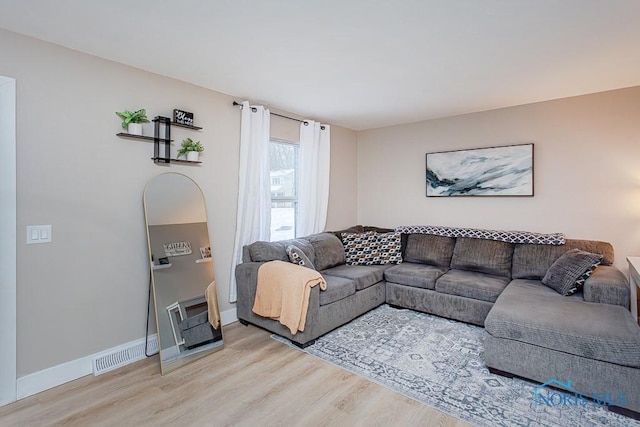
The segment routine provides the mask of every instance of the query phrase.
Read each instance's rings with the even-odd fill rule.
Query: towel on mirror
[[[208,286],[205,291],[205,298],[207,302],[208,308],[208,319],[213,328],[216,329],[220,326],[220,315],[217,302],[217,296],[216,281],[214,280]]]
[[[277,260],[264,263],[258,270],[257,289],[253,309],[255,314],[277,320],[295,334],[299,331],[304,331],[311,289],[319,284],[321,290],[326,290],[326,282],[320,273],[311,269],[287,262]]]

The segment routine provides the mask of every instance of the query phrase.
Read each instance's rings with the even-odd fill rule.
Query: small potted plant
[[[185,138],[181,144],[181,148],[177,152],[179,158],[182,156],[186,156],[186,160],[191,161],[198,161],[200,152],[204,151],[204,148],[200,141],[194,141],[190,138]]]
[[[122,119],[122,127],[127,130],[127,133],[135,135],[142,135],[142,123],[148,123],[149,121],[147,118],[145,109],[140,109],[132,113],[129,109],[122,112],[116,112],[116,115]]]

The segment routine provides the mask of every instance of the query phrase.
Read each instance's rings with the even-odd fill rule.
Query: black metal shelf
[[[183,124],[172,121],[170,126],[174,126],[181,127],[194,130],[200,130],[204,128],[200,127],[191,125]]]
[[[195,164],[200,164],[203,162],[201,161],[192,161],[179,159],[169,158],[170,159],[159,157],[152,157],[151,159],[155,161],[153,162],[160,163],[174,163]]]
[[[131,134],[122,132],[120,133],[115,134],[120,137],[132,139],[138,139],[148,141],[154,141],[154,137]],[[166,140],[160,139],[167,142],[172,142],[175,140]]]
[[[203,163],[200,161],[193,161],[170,158],[170,144],[175,140],[171,139],[170,130],[172,126],[180,127],[193,130],[201,130],[203,127],[177,123],[166,117],[156,116],[152,121],[154,124],[154,137],[148,136],[138,135],[122,132],[115,134],[119,137],[131,139],[135,139],[154,142],[154,155],[151,159],[156,163],[162,163],[166,164],[175,163],[195,165]],[[161,126],[164,130],[163,134],[164,138],[160,138],[161,130]],[[162,158],[162,152],[165,152]]]

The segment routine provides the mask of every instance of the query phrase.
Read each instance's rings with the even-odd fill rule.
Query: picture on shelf
[[[200,254],[201,252],[202,259],[206,259],[211,258],[211,248],[209,247],[201,247],[200,250]]]

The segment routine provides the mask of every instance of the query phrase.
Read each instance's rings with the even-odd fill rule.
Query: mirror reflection
[[[218,305],[213,261],[211,253],[204,198],[200,187],[189,177],[176,173],[164,173],[151,180],[144,191],[144,203],[156,320],[162,374],[166,373],[219,349],[223,346],[222,329]]]

